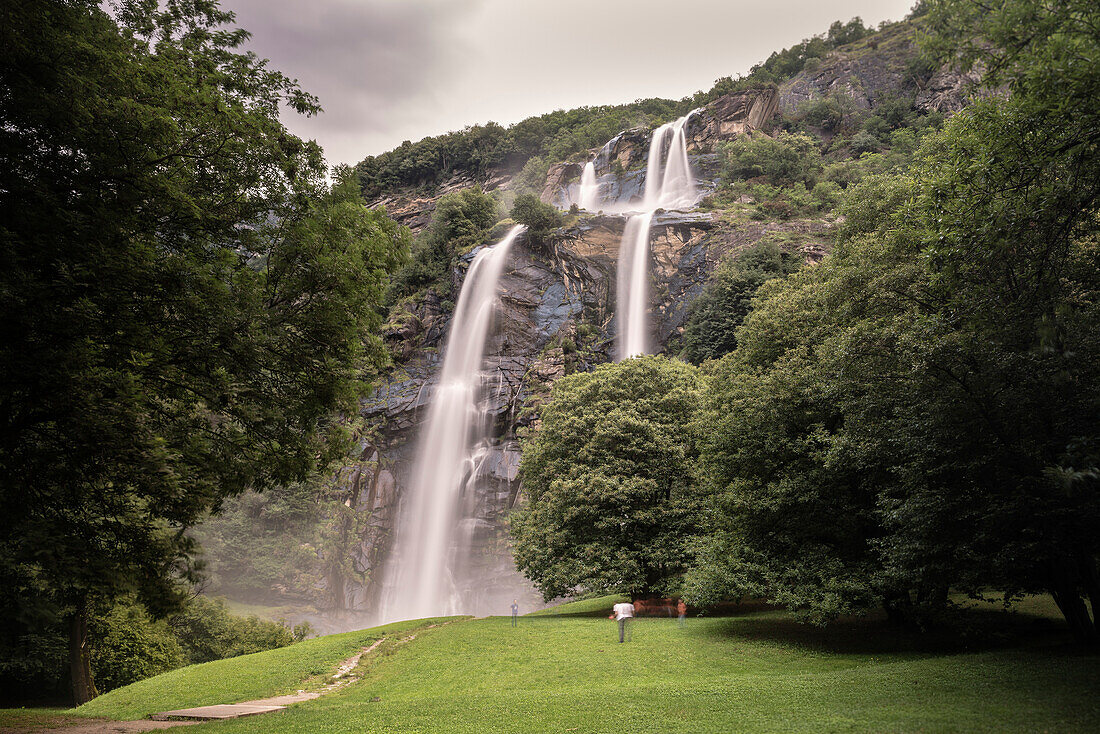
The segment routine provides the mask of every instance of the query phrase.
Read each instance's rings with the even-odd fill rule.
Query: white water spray
[[[577,200],[577,205],[582,209],[593,212],[598,210],[599,206],[599,186],[596,176],[594,163],[591,161],[585,164],[579,186]]]
[[[414,473],[407,500],[402,507],[382,599],[381,622],[454,614],[466,611],[457,607],[462,603],[456,580],[456,570],[464,565],[469,551],[468,514],[470,507],[461,501],[469,482],[474,478],[484,458],[488,416],[485,408],[478,404],[484,377],[481,371],[487,337],[499,302],[499,279],[509,256],[510,245],[526,227],[518,224],[496,246],[483,248],[472,261],[460,293],[446,344],[444,362],[417,451]]]
[[[620,248],[617,277],[616,316],[618,321],[617,348],[619,360],[650,353],[647,312],[649,303],[649,233],[654,212],[659,208],[672,209],[689,208],[695,204],[697,193],[686,152],[686,125],[697,109],[671,123],[667,123],[654,130],[648,154],[643,206],[643,213],[631,216],[626,223]]]

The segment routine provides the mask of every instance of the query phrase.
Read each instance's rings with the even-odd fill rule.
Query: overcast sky
[[[824,31],[833,20],[860,16],[868,25],[902,18],[915,0],[493,0],[222,0],[222,6],[237,13],[238,24],[252,33],[251,48],[320,99],[325,112],[309,120],[288,113],[284,121],[295,134],[320,141],[331,163],[353,163],[401,143],[491,120],[507,125],[532,115],[575,106],[623,103],[646,97],[680,98],[711,86],[716,77],[741,75],[772,52]]]

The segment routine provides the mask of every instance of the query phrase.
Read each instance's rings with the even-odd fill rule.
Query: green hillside
[[[188,728],[192,732],[557,731],[597,732],[678,730],[691,732],[846,731],[948,732],[1005,731],[1095,731],[1100,724],[1100,706],[1092,695],[1100,684],[1100,654],[1080,652],[1050,622],[1049,609],[1037,598],[1026,615],[975,611],[996,634],[979,642],[902,633],[877,620],[848,620],[824,630],[798,625],[784,612],[752,611],[729,617],[689,618],[684,628],[668,618],[636,619],[631,642],[619,646],[613,623],[594,615],[611,599],[585,601],[583,610],[565,606],[560,614],[522,616],[516,629],[506,617],[454,621],[364,661],[361,681],[343,690],[278,713]],[[71,713],[131,719],[180,706],[240,700],[298,689],[301,681],[333,671],[337,662],[377,637],[426,625],[421,621],[318,638],[291,647],[178,670],[111,692]]]

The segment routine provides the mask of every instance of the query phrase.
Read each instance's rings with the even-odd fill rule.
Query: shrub
[[[532,194],[522,194],[517,197],[511,212],[512,219],[528,227],[527,235],[530,240],[542,243],[552,230],[560,226],[562,222],[562,214],[554,207],[544,203]]]
[[[261,619],[255,616],[241,617],[231,614],[222,600],[198,596],[184,610],[170,620],[171,627],[183,646],[183,650],[189,663],[199,663],[286,646],[305,638],[311,631],[308,625],[301,625],[291,628],[284,622],[275,622]]]
[[[720,264],[709,277],[700,295],[691,303],[683,335],[683,357],[696,364],[720,357],[734,350],[737,344],[736,334],[752,307],[752,302],[759,288],[765,281],[794,272],[800,265],[796,257],[782,252],[774,242],[760,242],[737,256]]]
[[[387,297],[390,304],[433,285],[443,297],[450,295],[450,266],[456,251],[468,249],[486,241],[488,232],[499,219],[499,206],[496,200],[476,187],[444,195],[438,202],[430,224],[417,238],[409,263],[394,275]]]
[[[153,621],[143,607],[134,604],[122,603],[115,606],[107,613],[93,618],[91,628],[93,647],[91,659],[94,679],[99,691],[104,692],[183,666],[186,662],[183,649],[165,620]]]
[[[723,176],[728,180],[763,176],[771,183],[778,186],[790,185],[799,181],[812,187],[823,168],[817,139],[805,134],[791,134],[780,130],[774,138],[763,135],[738,138],[719,147],[723,157]]]
[[[858,156],[864,153],[869,153],[878,152],[881,146],[879,141],[875,136],[864,130],[857,133],[852,139],[849,145],[853,153]]]

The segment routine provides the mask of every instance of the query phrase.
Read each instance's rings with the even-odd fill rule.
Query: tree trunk
[[[1051,592],[1052,596],[1061,611],[1075,638],[1084,643],[1095,645],[1097,641],[1097,626],[1090,617],[1084,601],[1075,586],[1070,585]]]
[[[69,648],[70,668],[74,705],[78,706],[89,701],[98,695],[93,679],[90,658],[90,642],[88,632],[88,600],[83,596],[78,602],[70,620]]]

